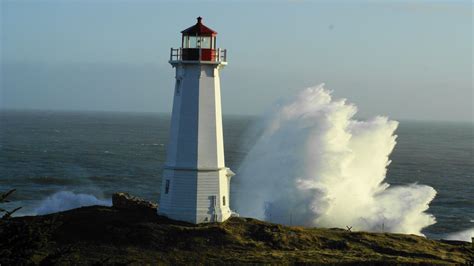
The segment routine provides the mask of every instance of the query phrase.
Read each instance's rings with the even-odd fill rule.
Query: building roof
[[[202,21],[202,17],[198,17],[197,19],[197,23],[193,26],[181,31],[184,35],[188,35],[213,36],[217,35],[217,32],[205,26],[201,21]]]

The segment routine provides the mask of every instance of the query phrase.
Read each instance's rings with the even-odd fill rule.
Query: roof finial
[[[200,24],[201,24],[202,18],[200,15],[197,19],[197,23]]]

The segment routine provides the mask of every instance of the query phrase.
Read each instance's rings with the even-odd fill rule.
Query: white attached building
[[[229,203],[230,180],[234,173],[225,166],[223,140],[220,83],[219,72],[226,64],[226,50],[216,48],[216,32],[203,25],[200,16],[196,24],[182,32],[182,48],[175,49],[171,48],[170,63],[176,70],[176,79],[169,142],[165,167],[163,174],[159,213],[173,219],[196,223],[225,221],[231,214]]]

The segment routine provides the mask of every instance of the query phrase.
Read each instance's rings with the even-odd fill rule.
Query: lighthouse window
[[[169,193],[170,181],[171,180],[166,180],[165,189],[165,194],[168,194]]]
[[[196,44],[197,38],[196,36],[184,36],[183,44],[183,48],[196,48]]]
[[[223,206],[227,205],[226,204],[226,199],[224,195],[223,197]]]
[[[213,47],[212,42],[212,40],[210,36],[209,37],[197,36],[184,36],[183,43],[183,48],[200,48],[209,49]],[[214,38],[214,42],[215,44],[215,40]]]
[[[189,36],[183,36],[183,45],[182,43],[183,48],[189,48]]]
[[[189,36],[188,47],[186,48],[196,48],[200,47],[198,45],[198,41],[199,37],[193,36]],[[200,42],[199,43],[200,45]]]
[[[176,95],[180,95],[181,85],[181,81],[179,78],[176,82],[176,87],[175,91]]]
[[[211,37],[201,37],[200,40],[200,45],[199,47],[207,49],[210,49],[211,47]]]

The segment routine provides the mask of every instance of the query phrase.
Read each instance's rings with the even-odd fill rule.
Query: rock
[[[118,192],[113,194],[112,199],[113,207],[117,209],[134,210],[138,210],[151,211],[156,212],[158,208],[158,204],[133,196],[127,193],[122,192]]]

